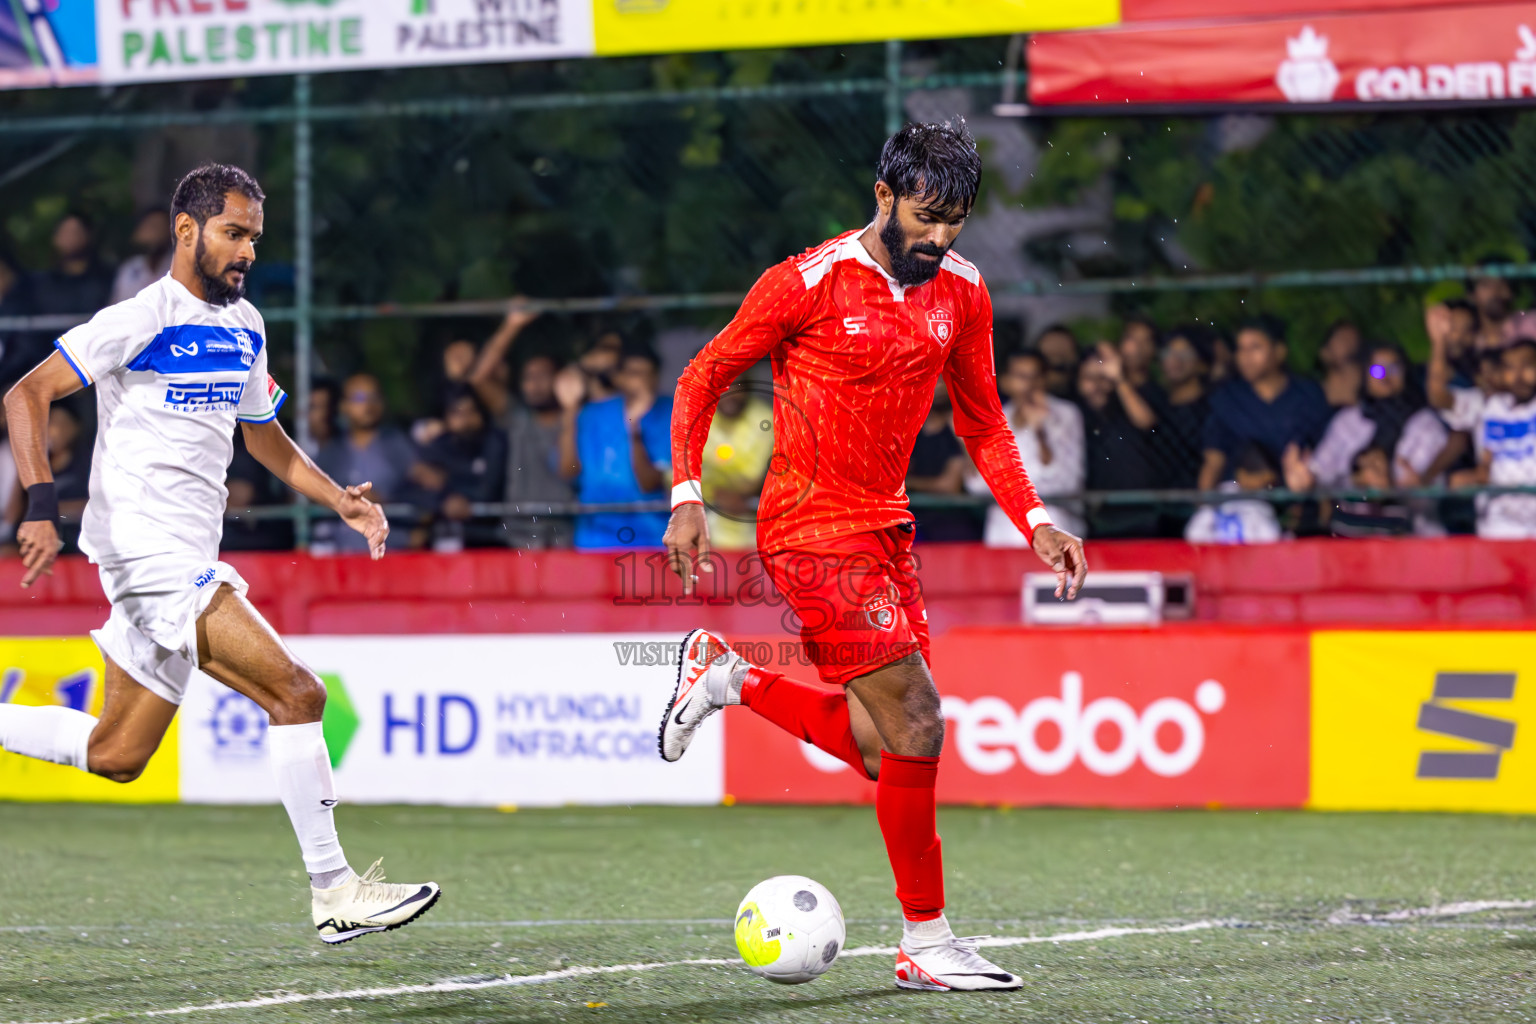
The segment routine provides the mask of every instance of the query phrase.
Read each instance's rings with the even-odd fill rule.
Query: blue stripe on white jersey
[[[1501,420],[1489,418],[1485,420],[1485,442],[1491,449],[1501,442],[1522,440],[1536,433],[1536,419]]]
[[[60,338],[55,340],[54,344],[56,348],[80,380],[83,387],[90,387],[94,382],[83,368],[70,353],[64,340]]]
[[[84,380],[95,384],[99,424],[91,470],[90,497],[82,522],[81,548],[101,565],[177,552],[201,563],[216,558],[227,492],[225,485],[237,420],[263,421],[274,412],[263,321],[244,300],[225,306],[207,303],[169,275],[128,300],[98,312],[89,322],[63,334],[58,349]]]
[[[229,371],[244,373],[249,371],[264,344],[263,336],[252,330],[211,325],[179,325],[163,329],[126,367],[129,371],[150,371],[166,375]]]

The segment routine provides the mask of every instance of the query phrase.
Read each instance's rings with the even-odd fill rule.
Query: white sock
[[[352,873],[340,844],[334,822],[333,808],[336,800],[332,771],[321,722],[269,727],[267,736],[280,797],[288,813],[299,843],[307,871],[315,888],[332,888],[348,879]]]
[[[902,945],[910,949],[939,945],[943,944],[953,937],[953,932],[945,916],[943,914],[932,920],[919,922],[904,920],[904,931]]]
[[[95,717],[73,709],[60,706],[32,706],[0,703],[0,747],[9,752],[36,759],[69,766],[88,772],[87,762],[89,739],[98,721]]]

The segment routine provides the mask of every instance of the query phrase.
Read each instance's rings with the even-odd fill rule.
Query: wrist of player
[[[1026,513],[1024,524],[1024,533],[1032,547],[1039,530],[1043,527],[1050,527],[1054,526],[1046,509],[1042,506],[1035,506]]]
[[[56,523],[59,517],[59,508],[56,485],[53,481],[45,481],[27,487],[27,509],[21,521],[25,522],[44,521]]]
[[[327,507],[333,512],[342,513],[352,499],[346,488],[336,483],[334,492],[324,496],[310,495],[310,500]]]
[[[674,512],[684,505],[694,505],[703,506],[701,481],[693,479],[681,481],[673,486],[671,494],[671,507]]]

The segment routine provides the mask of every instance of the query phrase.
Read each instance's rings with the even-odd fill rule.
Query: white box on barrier
[[[330,692],[325,726],[342,802],[473,805],[652,804],[712,804],[723,798],[723,727],[717,722],[704,725],[683,761],[667,765],[657,752],[657,728],[676,680],[677,635],[598,635],[552,636],[296,637],[289,640],[296,654],[325,679]],[[202,676],[187,694],[180,733],[181,798],[188,803],[276,802],[277,796],[265,748],[266,715],[249,700]]]
[[[1058,600],[1055,595],[1057,579],[1053,573],[1025,573],[1022,587],[1022,619],[1027,624],[1065,625],[1112,625],[1157,624],[1162,621],[1165,596],[1164,576],[1157,572],[1090,572],[1076,599],[1071,601]]]

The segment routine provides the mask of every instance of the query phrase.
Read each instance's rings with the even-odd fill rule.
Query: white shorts
[[[249,586],[232,566],[218,561],[195,561],[172,555],[99,566],[102,585],[112,607],[108,622],[90,634],[103,653],[144,687],[169,702],[179,705],[198,666],[196,624],[222,582],[244,595]]]

